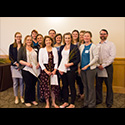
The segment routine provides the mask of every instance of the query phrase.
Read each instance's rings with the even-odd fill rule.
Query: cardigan
[[[70,67],[70,71],[77,71],[78,69],[78,64],[80,61],[80,53],[78,48],[77,45],[73,45],[72,42],[70,46],[69,59],[69,63],[73,63],[75,65],[71,66]],[[59,53],[59,65],[61,61],[62,60],[62,56],[61,53],[65,46],[66,45],[62,45],[60,48]]]
[[[18,59],[17,57],[18,63],[21,59],[22,60],[27,62],[27,57],[26,50],[26,46],[25,48],[24,46],[20,48],[18,54]],[[26,65],[21,65],[20,63],[19,68],[19,69],[23,69],[25,66]]]
[[[90,68],[91,70],[96,68],[97,67],[97,63],[99,56],[99,47],[98,47],[94,44],[92,43],[91,47],[90,48],[90,64],[89,62]],[[80,57],[82,60],[82,53],[84,49],[85,45],[86,44],[82,44],[79,48],[80,52]],[[81,65],[79,62],[79,67]]]
[[[26,48],[27,47],[23,46],[19,49],[17,61],[20,62],[18,61],[22,60],[26,62],[27,62],[27,57]],[[19,69],[23,69],[25,66],[26,65],[21,65],[19,62],[20,66],[19,64]],[[38,53],[34,50],[37,54],[37,63],[38,61]],[[33,49],[34,49],[34,48],[33,47]]]
[[[46,69],[44,65],[44,64],[48,64],[48,58],[49,60],[48,55],[48,53],[46,47],[45,48],[41,48],[39,51],[39,63],[41,67],[42,70]],[[52,47],[52,51],[54,58],[54,65],[55,63],[54,69],[57,69],[58,65],[58,53],[56,48]]]

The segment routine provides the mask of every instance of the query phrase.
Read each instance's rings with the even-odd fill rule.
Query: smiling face
[[[77,40],[79,36],[80,35],[76,32],[73,32],[72,34],[73,40]]]
[[[37,38],[37,42],[40,44],[42,44],[43,40],[43,36],[42,35],[38,35]]]
[[[61,35],[58,35],[56,38],[56,43],[59,44],[62,42],[62,38]]]
[[[49,30],[49,35],[53,40],[56,34],[55,31],[51,30],[50,32]]]
[[[90,42],[91,41],[91,37],[89,33],[85,33],[84,36],[84,41],[86,42]]]
[[[26,38],[26,44],[27,46],[31,46],[32,44],[32,40],[31,36],[30,36]]]
[[[21,43],[22,39],[22,35],[19,33],[18,32],[15,36],[15,40],[17,44],[20,43]]]
[[[84,33],[80,33],[79,37],[81,41],[84,41]]]
[[[65,42],[67,45],[71,44],[71,36],[69,35],[65,35],[65,39],[64,37],[65,41]]]
[[[45,41],[45,43],[46,47],[50,47],[52,44],[52,42],[50,38],[46,38]]]
[[[104,41],[107,39],[108,35],[105,31],[101,31],[100,34],[100,38],[103,42]]]

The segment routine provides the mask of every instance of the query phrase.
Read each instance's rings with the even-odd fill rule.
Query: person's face
[[[86,42],[90,42],[91,38],[90,34],[89,33],[85,33],[84,36],[84,41]]]
[[[61,40],[61,36],[60,35],[56,37],[56,43],[60,44],[62,39]]]
[[[52,42],[50,38],[46,38],[45,43],[46,46],[49,47],[52,45]]]
[[[35,39],[36,39],[37,33],[35,32],[32,33],[32,38]]]
[[[72,34],[73,40],[77,40],[78,36],[78,33],[77,32],[73,32]]]
[[[32,38],[31,37],[27,37],[26,41],[26,45],[29,46],[33,45],[32,44]]]
[[[17,34],[15,38],[17,44],[21,42],[20,41],[22,40],[22,35],[21,34]]]
[[[50,31],[49,34],[49,35],[53,40],[55,36],[56,35],[54,31]]]
[[[68,44],[66,45],[71,44],[71,36],[69,35],[65,35],[65,43]]]
[[[84,41],[84,33],[80,33],[79,38],[81,41]]]
[[[103,41],[107,39],[108,35],[105,31],[101,31],[100,34],[100,39]]]
[[[37,38],[37,41],[40,45],[43,41],[43,37],[39,35]]]

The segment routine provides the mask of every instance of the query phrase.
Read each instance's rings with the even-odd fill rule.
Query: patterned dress
[[[51,97],[51,91],[53,91],[53,94],[54,92],[56,99],[58,97],[59,93],[59,86],[57,85],[50,85],[50,76],[47,74],[46,73],[44,70],[41,70],[40,79],[40,97],[42,100],[43,96],[46,100],[49,99],[50,95]],[[44,64],[44,65],[48,71],[52,72],[54,69],[55,64],[53,62],[54,57],[53,56],[52,51],[50,52],[48,52],[48,56],[49,60],[48,58],[48,64]]]

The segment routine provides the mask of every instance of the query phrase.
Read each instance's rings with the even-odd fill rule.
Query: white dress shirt
[[[99,48],[99,58],[98,62],[100,66],[100,63],[103,67],[104,69],[107,65],[108,66],[113,63],[114,59],[116,55],[116,50],[115,46],[113,42],[110,42],[106,40],[106,42],[105,40],[102,44],[101,42],[97,45]]]

